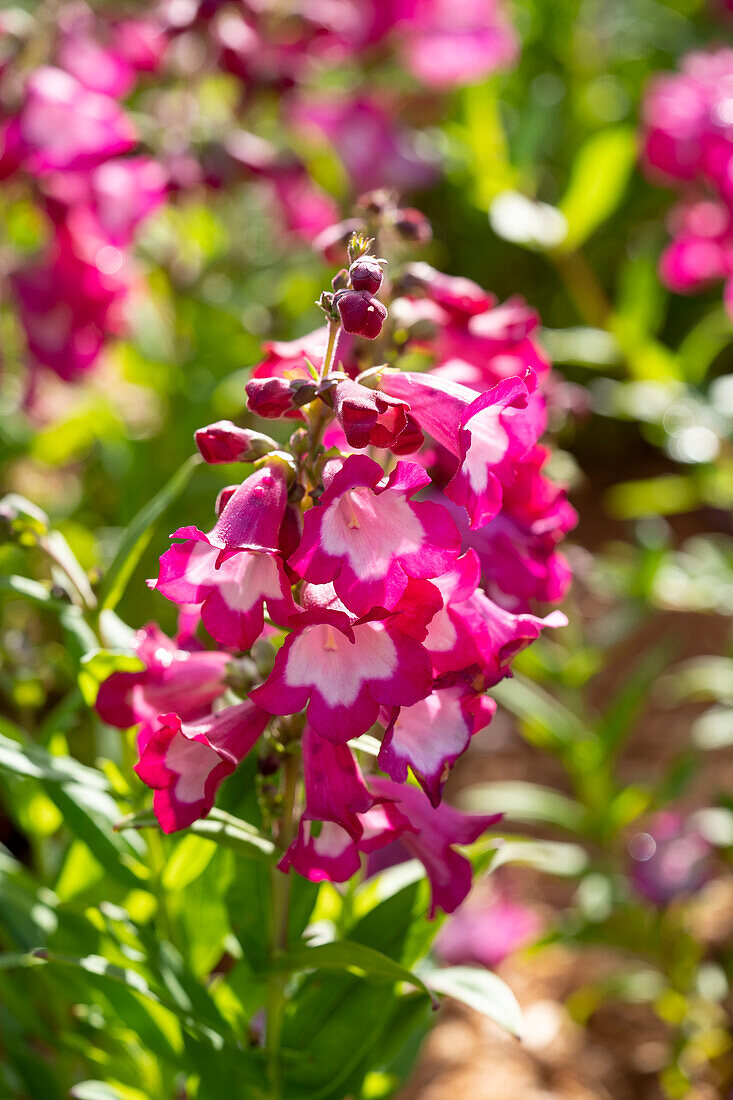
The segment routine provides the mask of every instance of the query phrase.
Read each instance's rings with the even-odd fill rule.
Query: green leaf
[[[515,864],[529,866],[549,874],[572,877],[579,875],[587,868],[589,860],[586,852],[580,845],[565,842],[512,838],[504,840],[496,847],[491,864],[492,871],[506,864]]]
[[[102,772],[79,763],[71,757],[53,756],[40,746],[33,744],[21,743],[6,736],[0,731],[0,768],[18,775],[26,776],[54,783],[77,783],[92,790],[105,791],[109,789],[109,782]],[[5,720],[0,720],[0,727],[21,735],[21,731]]]
[[[576,156],[572,168],[568,187],[558,207],[567,221],[567,235],[561,247],[562,251],[570,251],[579,247],[619,206],[634,168],[636,156],[636,135],[632,128],[625,126],[607,128],[592,135],[583,145]]]
[[[139,1090],[122,1085],[113,1085],[109,1083],[97,1080],[88,1080],[76,1084],[70,1091],[69,1095],[76,1100],[146,1100],[146,1095]]]
[[[268,969],[270,959],[268,945],[272,940],[272,916],[270,868],[258,861],[247,858],[244,851],[244,857],[237,860],[236,872],[227,892],[226,900],[232,927],[252,971],[262,973]]]
[[[586,731],[581,719],[537,684],[519,675],[515,676],[491,688],[491,694],[497,701],[525,723],[530,730],[541,732],[549,747],[558,750],[585,736]]]
[[[79,784],[59,785],[44,782],[44,788],[63,816],[65,827],[75,836],[86,844],[93,855],[112,877],[132,888],[140,888],[141,878],[148,872],[143,864],[135,861],[134,856],[144,853],[144,846],[139,838],[124,838],[114,831],[114,823],[119,813],[117,805],[112,797],[104,791],[87,790]]]
[[[3,592],[22,597],[47,610],[58,614],[60,624],[68,641],[70,650],[77,659],[98,645],[96,636],[84,618],[80,608],[57,598],[42,584],[18,575],[10,576],[0,576],[0,595]]]
[[[491,971],[479,968],[458,966],[432,971],[426,976],[426,980],[432,989],[458,1000],[484,1015],[512,1034],[520,1037],[522,1028],[522,1016],[521,1009],[511,989]]]
[[[473,159],[473,169],[475,193],[474,198],[479,209],[488,210],[492,200],[501,192],[515,185],[517,172],[510,163],[507,143],[502,120],[497,82],[489,80],[480,85],[473,85],[465,88],[462,94],[465,122],[464,131],[467,144]]]
[[[107,994],[117,989],[121,989],[135,997],[137,1004],[148,1002],[170,1014],[200,1037],[207,1039],[215,1049],[221,1049],[225,1040],[219,1032],[211,1028],[208,1020],[200,1018],[195,1011],[183,1011],[173,998],[157,992],[141,974],[130,968],[116,966],[100,955],[80,957],[65,956],[44,950],[32,953],[31,958],[44,962],[53,967],[61,967],[83,972],[85,985],[89,987],[90,993],[96,985]],[[161,1020],[159,1012],[154,1010],[153,1017]],[[170,1035],[170,1028],[165,1029]]]
[[[205,819],[194,822],[188,829],[188,833],[211,840],[259,860],[271,861],[276,854],[276,847],[272,841],[247,822],[214,807]],[[129,829],[160,828],[153,811],[143,811],[124,818],[115,825],[116,832]]]
[[[520,781],[506,781],[474,785],[465,789],[460,796],[460,805],[466,810],[473,813],[489,813],[502,812],[507,819],[524,823],[538,821],[546,822],[574,832],[582,831],[585,814],[584,808],[578,802],[555,790],[532,783]]]
[[[184,888],[200,876],[209,864],[217,849],[215,843],[193,834],[188,834],[181,838],[170,855],[163,871],[161,881],[164,888],[171,891],[180,890]]]
[[[99,601],[101,610],[113,608],[117,605],[153,534],[154,526],[166,510],[177,498],[185,488],[194,470],[202,461],[199,455],[193,455],[183,463],[172,477],[135,517],[124,532],[117,552],[100,586]]]
[[[326,969],[345,970],[359,977],[394,982],[408,982],[430,996],[430,991],[421,978],[392,959],[375,949],[359,943],[346,940],[341,940],[304,948],[298,951],[290,951],[276,962],[276,968],[291,972]]]
[[[635,718],[648,697],[652,685],[668,661],[667,647],[661,644],[638,661],[626,678],[620,690],[607,707],[595,731],[605,750],[607,757],[611,757],[618,750],[631,729]]]

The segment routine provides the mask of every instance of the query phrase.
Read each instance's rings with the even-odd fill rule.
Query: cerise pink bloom
[[[183,722],[177,713],[162,714],[151,724],[150,733],[135,767],[138,776],[154,790],[153,809],[163,831],[170,834],[207,815],[212,808],[218,788],[253,747],[267,724],[270,716],[248,702],[243,702],[196,721]]]
[[[328,739],[343,743],[365,732],[376,722],[381,706],[409,706],[430,693],[432,682],[429,655],[418,642],[399,630],[388,621],[354,621],[345,611],[315,607],[291,618],[293,629],[277,653],[272,671],[263,685],[253,691],[251,697],[257,705],[275,715],[295,714],[307,706],[307,720],[315,731]]]
[[[445,508],[432,502],[412,502],[413,495],[430,483],[429,475],[417,464],[400,461],[388,477],[380,466],[366,456],[354,455],[346,459],[340,469],[331,479],[317,506],[305,513],[302,539],[299,549],[289,560],[290,567],[307,580],[317,584],[333,581],[336,593],[346,607],[357,615],[363,615],[377,607],[394,610],[410,578],[435,577],[450,568],[459,553],[460,539],[456,526]]]
[[[159,578],[151,584],[167,598],[180,605],[200,605],[204,626],[219,643],[247,650],[263,631],[265,602],[273,619],[284,624],[295,610],[289,582],[285,574],[279,547],[279,532],[285,513],[287,490],[284,475],[277,469],[266,468],[252,474],[229,497],[214,528],[207,535],[194,527],[179,528],[172,537],[182,539],[162,555]]]
[[[457,469],[445,488],[446,497],[466,508],[472,529],[482,527],[499,512],[502,500],[502,484],[512,480],[514,462],[525,454],[536,441],[543,426],[530,402],[530,390],[526,382],[519,378],[506,379],[479,396],[465,386],[427,374],[405,372],[385,374],[382,384],[385,391],[408,402],[413,415],[423,429],[457,459]]]

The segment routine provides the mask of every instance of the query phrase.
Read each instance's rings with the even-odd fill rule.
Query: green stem
[[[583,253],[578,250],[565,253],[558,250],[549,254],[565,286],[568,293],[580,316],[585,323],[598,328],[607,328],[612,310],[604,289]]]
[[[319,379],[323,380],[327,378],[332,367],[337,338],[340,327],[340,322],[330,318],[328,325],[328,339],[327,346],[323,361],[319,375]]]
[[[279,1100],[282,1094],[280,1055],[281,1036],[285,1003],[286,976],[273,967],[268,980],[267,999],[267,1029],[268,1073],[270,1089],[270,1100]],[[270,957],[273,965],[279,955],[287,951],[289,926],[290,877],[272,866],[271,871],[272,928]],[[284,768],[284,779],[283,808],[278,831],[278,842],[283,851],[287,850],[292,839],[294,828],[294,811],[299,774],[299,759],[292,751],[287,755]]]

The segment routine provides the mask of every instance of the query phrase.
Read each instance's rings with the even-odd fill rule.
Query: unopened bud
[[[382,218],[393,209],[396,204],[397,197],[395,192],[385,189],[379,189],[363,194],[357,201],[357,208],[370,217],[375,218]]]
[[[339,294],[336,304],[344,331],[349,334],[361,336],[368,339],[376,339],[379,335],[387,315],[387,309],[382,302],[365,291],[344,291]]]
[[[250,410],[257,415],[266,418],[302,419],[302,415],[295,406],[293,398],[294,392],[289,381],[281,377],[250,379],[246,385],[247,404]]]
[[[347,245],[353,234],[364,229],[363,219],[351,218],[325,229],[314,239],[312,247],[318,253],[330,264],[340,264],[345,262],[347,258]]]
[[[373,295],[380,289],[383,279],[383,273],[379,262],[375,257],[363,256],[352,264],[349,273],[353,289],[357,291],[365,291]]]
[[[331,292],[323,291],[316,304],[320,307],[329,319],[337,320],[338,316],[335,310],[335,295]]]
[[[349,285],[349,272],[343,267],[332,280],[332,287],[335,292],[342,290],[347,289]]]
[[[249,429],[239,427],[229,420],[222,420],[197,430],[194,437],[198,450],[208,464],[218,464],[252,461],[278,448],[278,444],[268,436]]]

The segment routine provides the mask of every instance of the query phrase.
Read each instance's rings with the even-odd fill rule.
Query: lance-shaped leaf
[[[198,454],[187,459],[166,484],[138,513],[125,530],[116,554],[106,573],[99,592],[99,605],[102,610],[114,608],[121,597],[152,536],[155,524],[185,488],[196,466],[203,462]]]
[[[522,1034],[522,1015],[520,1006],[509,986],[489,970],[460,966],[431,971],[426,977],[427,984],[434,990],[458,1000],[486,1016],[501,1027],[518,1037]]]

